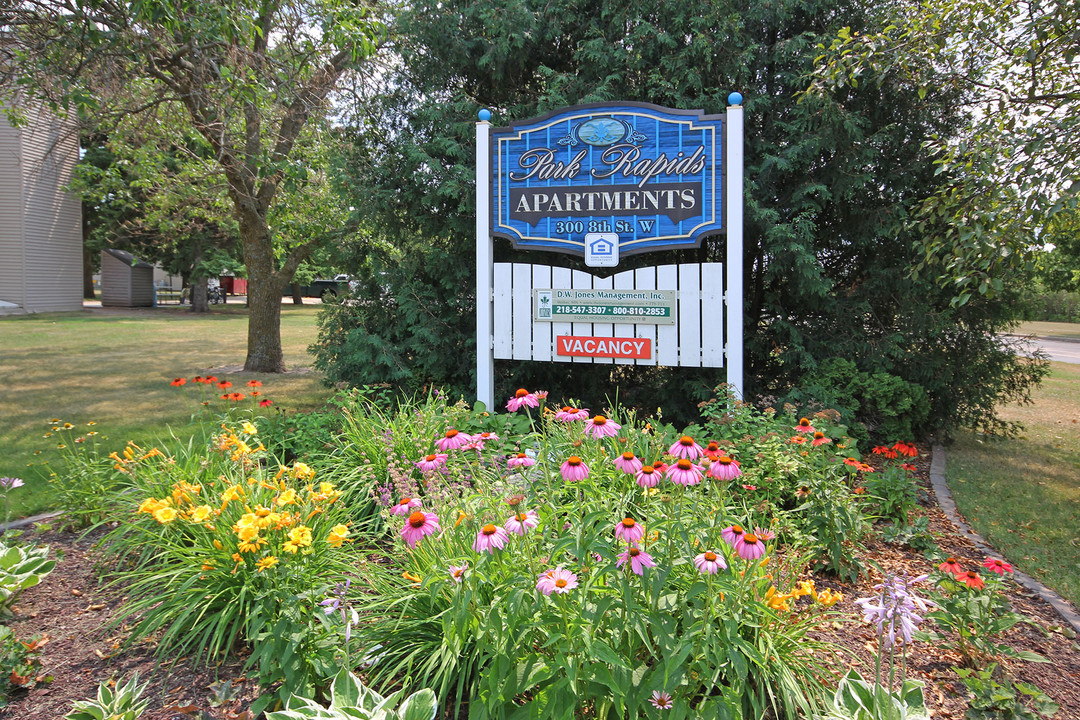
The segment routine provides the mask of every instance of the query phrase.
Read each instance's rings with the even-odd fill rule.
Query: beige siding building
[[[0,313],[82,310],[82,247],[81,204],[76,197],[62,189],[70,182],[79,153],[77,132],[70,126],[43,110],[27,111],[27,122],[22,128],[12,128],[0,109]]]

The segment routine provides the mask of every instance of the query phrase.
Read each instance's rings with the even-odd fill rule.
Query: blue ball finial
[[[737,105],[741,105],[743,101],[743,97],[740,93],[736,92],[731,92],[728,97],[728,103],[733,106]]]
[[[478,113],[478,117],[480,121],[486,122],[491,119],[491,112],[487,109],[481,109]]]

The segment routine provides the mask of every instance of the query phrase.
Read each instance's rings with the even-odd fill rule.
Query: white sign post
[[[494,410],[493,298],[493,239],[490,232],[490,111],[484,109],[479,112],[479,121],[476,125],[477,156],[476,161],[476,303],[477,330],[476,334],[477,352],[477,399],[490,410]]]

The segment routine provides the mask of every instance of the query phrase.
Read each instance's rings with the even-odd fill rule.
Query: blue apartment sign
[[[508,238],[519,249],[547,250],[582,255],[610,249],[613,259],[643,252],[698,247],[704,236],[720,232],[723,226],[724,173],[721,154],[724,143],[723,115],[704,115],[699,111],[670,109],[643,103],[619,102],[575,106],[492,130],[492,235]]]

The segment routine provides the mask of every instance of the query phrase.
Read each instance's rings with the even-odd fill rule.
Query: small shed
[[[154,268],[152,264],[139,261],[127,251],[107,249],[101,253],[101,301],[103,307],[151,307],[155,305],[154,278]]]

